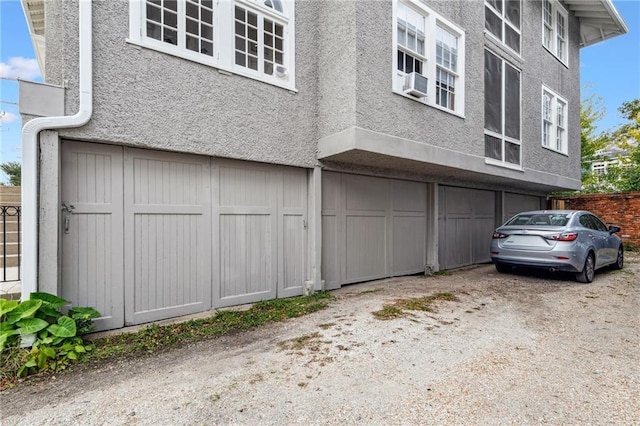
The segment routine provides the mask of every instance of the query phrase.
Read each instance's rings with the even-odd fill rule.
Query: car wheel
[[[497,272],[502,273],[506,273],[510,272],[511,268],[511,267],[506,265],[500,264],[495,264],[495,269],[496,267]]]
[[[576,274],[576,280],[583,283],[590,283],[593,281],[595,270],[595,261],[593,253],[589,253],[585,261],[582,271]]]
[[[616,261],[612,266],[612,268],[618,270],[623,269],[624,263],[624,255],[623,246],[621,245],[618,249]]]

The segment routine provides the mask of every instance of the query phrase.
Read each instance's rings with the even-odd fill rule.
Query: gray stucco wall
[[[298,93],[239,76],[221,74],[217,69],[130,44],[126,40],[129,35],[129,1],[102,1],[93,3],[94,84],[93,117],[87,125],[78,129],[67,129],[60,132],[61,137],[89,140],[136,146],[306,167],[317,165],[315,158],[317,119],[317,2],[301,2],[296,8],[296,84]],[[50,26],[57,28],[57,17],[65,17],[64,31],[53,31],[47,34],[47,45],[53,47],[47,55],[47,68],[51,79],[65,83],[68,87],[66,109],[67,115],[77,112],[77,49],[77,1],[48,4],[48,13],[55,17]],[[52,52],[64,52],[61,60]]]
[[[466,31],[465,69],[465,118],[455,116],[392,93],[392,34],[394,27],[391,0],[303,0],[296,3],[296,93],[240,76],[220,74],[216,69],[128,43],[129,2],[94,2],[94,113],[91,121],[84,127],[59,132],[65,137],[305,167],[317,166],[316,153],[318,139],[355,127],[429,144],[480,158],[484,157],[483,54],[485,46],[502,51],[484,31],[484,6],[482,1],[453,0],[428,2],[428,6]],[[522,21],[522,58],[512,58],[512,63],[522,69],[522,145],[524,174],[530,169],[579,180],[579,26],[575,17],[570,16],[569,67],[564,66],[542,47],[541,2],[523,0]],[[66,112],[73,115],[77,109],[77,1],[53,0],[47,3],[47,81],[68,86]],[[559,154],[541,147],[541,87],[543,83],[569,101],[569,156]],[[486,173],[502,176],[505,169],[487,165]]]
[[[579,72],[579,24],[572,14],[569,20],[569,68],[562,64],[542,46],[541,1],[522,1],[522,58],[510,54],[484,32],[484,3],[480,1],[430,1],[428,6],[447,19],[464,29],[466,41],[465,61],[465,117],[463,118],[423,105],[393,93],[391,87],[392,30],[392,5],[390,1],[367,0],[357,2],[357,90],[356,119],[358,127],[429,144],[484,158],[484,76],[484,48],[488,47],[521,69],[522,99],[522,168],[546,172],[575,179],[580,178],[580,142],[579,115],[580,95]],[[569,156],[541,148],[541,89],[543,83],[569,101]],[[488,165],[489,172],[500,175],[505,169]]]

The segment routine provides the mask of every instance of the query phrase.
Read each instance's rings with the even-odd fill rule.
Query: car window
[[[582,215],[579,219],[580,224],[585,227],[591,229],[595,230],[597,229],[590,216],[591,215]]]
[[[568,218],[566,214],[561,214],[542,213],[538,214],[521,214],[514,217],[505,224],[507,226],[529,225],[538,226],[564,226],[568,223]]]
[[[596,216],[590,215],[590,218],[593,222],[595,226],[595,229],[600,230],[598,231],[608,232],[608,229],[606,225],[598,218]]]

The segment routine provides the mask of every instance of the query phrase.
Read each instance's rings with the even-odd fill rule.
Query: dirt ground
[[[31,381],[0,393],[2,425],[29,424],[149,424],[463,424],[640,424],[640,255],[628,256],[624,271],[600,271],[592,284],[578,284],[566,276],[541,273],[497,274],[491,264],[431,277],[404,277],[353,285],[333,292],[337,299],[325,310],[301,318],[143,358],[123,361],[58,376],[44,381]],[[400,297],[421,297],[445,291],[457,295],[458,301],[438,301],[437,312],[413,312],[411,316],[389,320],[376,319],[372,313]]]

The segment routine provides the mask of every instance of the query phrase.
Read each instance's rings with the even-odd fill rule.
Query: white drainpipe
[[[39,289],[37,284],[38,266],[38,136],[41,131],[53,129],[80,127],[86,124],[92,116],[92,9],[91,0],[79,0],[79,111],[73,116],[43,117],[34,119],[26,123],[22,130],[22,222],[22,285],[21,300],[28,300],[31,292],[35,292]]]

